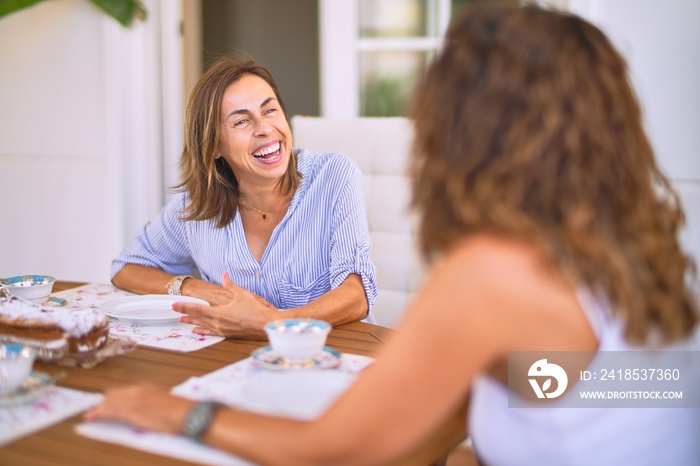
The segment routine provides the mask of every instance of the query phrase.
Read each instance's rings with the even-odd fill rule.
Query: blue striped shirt
[[[111,273],[112,277],[128,263],[159,268],[171,274],[190,274],[197,268],[204,280],[221,285],[222,272],[227,271],[233,282],[261,296],[280,309],[296,308],[312,301],[341,284],[352,272],[361,276],[370,309],[377,297],[376,269],[370,259],[371,243],[364,204],[361,172],[351,160],[340,154],[313,154],[300,149],[298,159],[298,168],[302,177],[285,216],[274,230],[260,262],[256,261],[247,245],[240,215],[224,228],[216,228],[215,220],[197,221],[181,221],[181,212],[188,203],[187,193],[177,193],[163,209],[158,217],[146,225],[133,244],[124,250],[112,263]]]

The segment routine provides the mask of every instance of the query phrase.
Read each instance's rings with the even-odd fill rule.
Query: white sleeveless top
[[[508,390],[502,383],[484,375],[474,382],[470,406],[469,430],[475,451],[483,466],[529,465],[544,466],[566,466],[570,465],[593,466],[657,466],[661,465],[700,466],[700,408],[508,408]],[[599,341],[599,351],[639,350],[644,348],[632,347],[625,341],[620,323],[612,318],[609,311],[584,290],[577,296]],[[699,351],[698,338],[672,347],[673,350]]]

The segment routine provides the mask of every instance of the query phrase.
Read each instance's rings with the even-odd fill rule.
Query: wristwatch
[[[189,411],[186,416],[183,429],[184,435],[199,442],[203,434],[207,431],[211,424],[215,414],[218,409],[224,406],[223,404],[213,401],[197,402]]]

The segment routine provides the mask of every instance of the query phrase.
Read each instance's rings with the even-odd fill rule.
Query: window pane
[[[412,91],[417,78],[424,73],[431,53],[419,51],[375,51],[360,53],[360,116],[405,116],[406,105]]]
[[[359,38],[411,37],[422,37],[435,34],[434,16],[435,6],[435,0],[359,0]]]

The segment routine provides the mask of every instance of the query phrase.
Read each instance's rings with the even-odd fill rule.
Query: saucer
[[[33,400],[43,393],[48,388],[54,386],[56,379],[45,373],[32,371],[25,381],[24,381],[22,386],[14,392],[0,395],[0,406],[9,406],[28,402]]]
[[[328,369],[338,367],[341,362],[341,353],[334,349],[326,346],[316,357],[307,364],[292,364],[287,362],[277,353],[273,350],[271,346],[267,346],[257,349],[252,353],[252,357],[255,364],[264,368],[274,370],[297,369],[313,368],[318,369]]]
[[[49,297],[45,304],[45,306],[49,306],[62,307],[67,305],[67,301],[64,299],[57,297]]]

